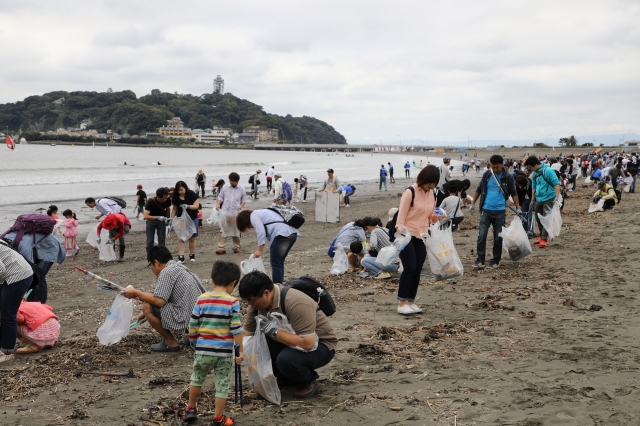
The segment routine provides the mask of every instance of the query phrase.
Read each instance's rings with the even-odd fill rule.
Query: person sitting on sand
[[[366,218],[347,223],[338,234],[333,245],[334,250],[340,243],[345,250],[350,244],[355,241],[366,241],[365,228],[370,218]],[[328,255],[333,259],[333,250],[329,250]]]
[[[374,218],[375,222],[367,226],[366,230],[370,232],[370,246],[369,253],[365,254],[361,261],[363,267],[373,274],[375,279],[386,279],[391,278],[390,273],[395,273],[399,268],[400,261],[399,256],[395,258],[386,266],[376,262],[376,258],[380,250],[385,247],[391,245],[388,233],[388,229],[381,227],[381,222],[379,218]],[[390,220],[392,219],[398,208],[393,208],[389,213]]]
[[[260,329],[266,336],[273,367],[273,373],[282,385],[286,381],[295,386],[294,397],[299,398],[310,397],[317,393],[319,386],[317,380],[319,376],[316,370],[328,364],[334,357],[338,342],[336,335],[330,322],[315,300],[298,290],[289,288],[283,292],[282,285],[275,285],[267,275],[258,271],[254,271],[241,278],[239,286],[239,295],[249,305],[243,323],[243,336],[252,336],[256,330],[256,317],[260,315]],[[282,313],[286,316],[295,334],[279,329],[277,323],[270,320],[269,313]]]
[[[364,270],[361,262],[364,255],[364,251],[362,242],[358,241],[354,241],[349,246],[350,250],[347,254],[348,263],[349,267],[348,271],[349,273],[354,272],[358,273]]]
[[[175,352],[180,350],[180,345],[172,333],[183,333],[187,331],[192,311],[198,298],[205,290],[198,276],[182,264],[174,261],[168,248],[164,246],[154,246],[149,251],[147,258],[148,266],[158,279],[153,293],[140,291],[134,288],[126,288],[122,295],[130,299],[137,298],[143,303],[142,312],[138,317],[138,321],[146,317],[151,326],[163,337],[163,341],[150,346],[150,350],[154,352]]]
[[[31,302],[23,301],[21,304],[17,314],[17,321],[18,325],[17,334],[18,338],[24,346],[14,351],[19,354],[23,354],[36,353],[43,349],[52,348],[60,335],[60,325],[58,321],[59,318],[55,315],[51,306],[37,302]]]

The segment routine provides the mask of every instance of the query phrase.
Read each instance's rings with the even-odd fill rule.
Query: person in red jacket
[[[44,349],[53,347],[60,334],[60,325],[58,321],[58,317],[54,314],[51,306],[37,302],[29,302],[23,301],[21,304],[17,314],[18,330],[18,337],[24,346],[16,350],[16,353],[21,354],[34,353]]]
[[[118,262],[124,262],[125,244],[124,235],[129,233],[131,227],[131,223],[124,213],[114,213],[106,216],[98,226],[97,229],[98,239],[98,243],[100,243],[100,234],[102,229],[109,230],[109,239],[108,243],[115,244],[115,240],[118,239],[119,243],[119,257]]]

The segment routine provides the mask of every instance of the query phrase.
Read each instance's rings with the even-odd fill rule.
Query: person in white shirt
[[[272,188],[273,178],[275,173],[275,169],[274,166],[270,166],[272,167],[266,172],[267,188],[267,191],[270,191]]]
[[[88,207],[93,208],[95,207],[101,214],[96,217],[98,221],[102,216],[106,216],[110,214],[117,213],[121,213],[121,208],[119,204],[115,201],[109,198],[103,198],[96,200],[90,197],[85,200],[85,203]]]
[[[449,189],[449,196],[444,199],[439,207],[444,210],[448,218],[452,219],[452,231],[459,230],[459,225],[464,219],[464,215],[462,211],[462,204],[458,194],[457,188],[452,185]]]
[[[274,179],[275,183],[273,186],[274,198],[273,202],[279,205],[287,205],[291,202],[287,199],[283,199],[283,192],[284,194],[282,176],[280,172],[274,172]]]

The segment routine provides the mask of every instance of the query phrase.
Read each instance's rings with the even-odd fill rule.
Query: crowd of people
[[[276,378],[296,386],[295,397],[309,397],[318,392],[318,370],[334,358],[337,339],[330,320],[304,292],[284,286],[286,260],[301,232],[283,214],[292,201],[307,201],[308,179],[302,174],[290,185],[272,165],[265,174],[266,186],[274,205],[265,209],[245,209],[248,197],[258,198],[262,172],[259,168],[249,179],[250,189],[240,184],[240,176],[234,172],[212,184],[219,231],[217,255],[225,255],[229,239],[234,253],[241,252],[241,234],[254,228],[257,242],[252,258],[261,258],[268,241],[271,276],[255,271],[242,275],[238,264],[222,260],[215,262],[210,276],[215,289],[207,292],[200,278],[185,265],[187,248],[190,262],[195,262],[206,175],[200,169],[195,178],[198,192],[180,180],[172,187],[159,187],[149,199],[141,184],[137,186],[135,215],[146,223],[146,262],[157,280],[153,293],[127,288],[122,295],[143,302],[138,320],[146,319],[163,340],[150,346],[152,352],[178,352],[185,343],[196,349],[185,421],[197,419],[197,400],[206,377],[213,371],[216,391],[213,425],[233,425],[234,421],[223,413],[234,363],[242,363],[244,356],[242,336],[252,336],[259,329],[266,336]],[[488,268],[500,267],[503,243],[498,231],[504,227],[510,210],[521,218],[530,237],[537,237],[534,245],[542,249],[550,243],[548,233],[540,218],[556,206],[562,207],[575,188],[578,174],[597,186],[593,202],[603,201],[604,209],[611,209],[621,200],[619,181],[629,178],[628,192],[634,193],[638,167],[636,155],[596,152],[580,156],[539,157],[529,156],[521,161],[508,160],[494,154],[484,166],[476,159],[464,164],[463,173],[474,167],[483,173],[472,195],[466,193],[471,187],[470,179],[452,179],[451,158],[445,157],[441,166],[428,165],[421,168],[414,182],[403,190],[398,205],[390,205],[386,226],[379,217],[367,216],[344,225],[330,244],[328,255],[332,258],[338,245],[347,248],[348,270],[362,277],[383,280],[399,273],[397,313],[410,316],[423,312],[416,299],[428,250],[423,239],[433,225],[450,227],[454,232],[469,215],[480,214],[474,268],[485,268],[489,232],[493,232],[493,246]],[[63,213],[64,220],[57,219],[57,206],[50,206],[46,216],[52,221],[51,232],[33,232],[35,238],[20,238],[16,229],[4,234],[0,246],[0,275],[1,289],[0,362],[13,361],[15,354],[33,353],[53,346],[60,333],[58,318],[46,301],[46,273],[54,263],[79,253],[77,216],[68,208]],[[96,231],[99,239],[102,229],[108,231],[108,245],[118,243],[120,263],[125,260],[125,238],[133,226],[123,211],[124,205],[118,197],[88,198],[85,205],[98,211]],[[356,186],[342,184],[332,168],[327,170],[327,175],[318,191],[339,194],[343,205],[348,207]],[[178,242],[177,261],[166,245],[166,238],[178,218],[191,220],[196,231]],[[407,242],[390,262],[378,263],[376,255],[408,231]],[[380,165],[379,190],[395,182],[392,163]],[[294,332],[283,330],[273,315],[285,313]],[[243,319],[238,299],[230,295],[236,287],[249,308]],[[56,231],[63,234],[64,245],[53,235]],[[407,161],[404,175],[409,178],[411,166]],[[37,288],[35,296],[26,293]],[[537,236],[532,224],[539,226]],[[15,350],[18,339],[23,345]]]

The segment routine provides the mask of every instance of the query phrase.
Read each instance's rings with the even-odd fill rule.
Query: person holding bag
[[[189,257],[191,262],[195,262],[196,239],[198,236],[199,221],[197,213],[200,207],[200,204],[198,200],[198,194],[188,188],[187,184],[183,181],[177,181],[172,197],[172,205],[176,207],[172,212],[172,217],[179,217],[182,215],[182,211],[179,207],[183,205],[189,216],[193,221],[195,226],[195,231],[192,236],[188,240],[190,254]],[[178,240],[178,260],[180,263],[184,263],[185,242]]]
[[[436,201],[433,191],[439,181],[440,175],[438,168],[432,165],[428,165],[422,169],[418,175],[415,183],[411,186],[409,191],[405,190],[402,195],[397,216],[396,231],[405,226],[411,234],[411,239],[401,252],[399,256],[404,268],[399,280],[398,297],[399,304],[397,310],[399,314],[408,315],[419,313],[423,310],[414,303],[419,285],[421,271],[427,256],[426,247],[420,236],[428,231],[430,221],[434,222],[439,219],[434,214]]]

